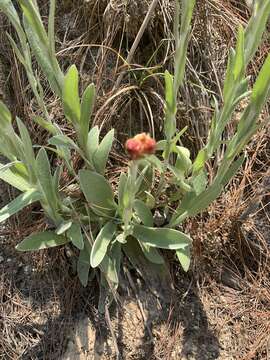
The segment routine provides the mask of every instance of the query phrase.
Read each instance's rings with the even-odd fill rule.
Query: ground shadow
[[[136,285],[136,293],[133,299],[124,302],[125,307],[129,308],[129,302],[134,303],[141,306],[145,317],[142,321],[144,322],[144,333],[140,342],[136,349],[132,352],[132,359],[165,359],[176,360],[180,359],[213,360],[218,358],[220,354],[220,347],[219,340],[210,327],[204,307],[199,295],[196,283],[193,278],[183,273],[181,281],[181,289],[175,289],[172,291],[169,286],[166,288],[171,297],[164,299],[164,283],[162,291],[160,286],[155,291],[152,287],[150,290],[147,284]],[[123,310],[118,318],[118,339],[121,359],[127,359],[127,344],[123,342],[124,331],[128,331],[125,324],[127,315],[123,315]],[[140,331],[135,323],[133,336],[136,337],[136,332]],[[178,335],[173,338],[172,334],[179,330]],[[159,298],[158,293],[162,294]],[[170,336],[174,339],[171,341]]]
[[[148,274],[148,281],[144,281],[142,277],[135,272],[122,274],[119,302],[110,308],[110,325],[105,315],[99,315],[96,307],[98,290],[96,285],[92,284],[85,289],[81,287],[76,277],[72,272],[72,265],[65,257],[65,250],[61,249],[56,256],[54,252],[47,252],[45,266],[35,269],[31,263],[31,272],[27,267],[31,256],[24,259],[14,253],[4,255],[5,260],[12,259],[8,264],[0,264],[1,270],[5,271],[5,282],[9,284],[9,297],[16,296],[16,301],[22,304],[30,304],[31,310],[35,316],[30,315],[23,321],[14,323],[13,335],[21,344],[17,353],[19,359],[28,360],[59,360],[72,341],[71,336],[74,328],[81,318],[87,318],[94,330],[95,338],[89,338],[88,326],[83,327],[76,335],[82,340],[73,345],[73,354],[85,354],[85,359],[103,359],[103,354],[112,359],[187,359],[206,360],[217,359],[219,355],[219,342],[209,325],[207,316],[192,275],[181,274],[181,284],[178,284],[178,289],[172,289],[169,283],[159,283]],[[170,346],[163,343],[159,350],[159,341],[164,343],[165,336],[156,334],[165,330],[173,332],[176,328],[181,328],[181,333]],[[37,313],[43,321],[36,321]],[[112,338],[112,332],[115,337],[116,347]],[[12,308],[8,315],[12,316]],[[169,352],[175,354],[168,357]],[[1,316],[6,316],[5,310]]]

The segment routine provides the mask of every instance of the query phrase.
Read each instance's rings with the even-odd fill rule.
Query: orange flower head
[[[133,138],[127,140],[125,146],[126,149],[130,156],[132,160],[135,160],[143,157],[144,155],[149,154],[153,154],[155,153],[156,145],[156,141],[149,136],[149,135],[145,133],[142,133],[137,135]]]

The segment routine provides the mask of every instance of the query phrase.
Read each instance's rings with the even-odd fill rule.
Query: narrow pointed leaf
[[[116,229],[116,225],[112,222],[108,222],[100,231],[95,240],[94,244],[92,248],[90,262],[91,260],[91,265],[93,268],[99,266],[99,265],[103,260],[107,252],[108,247],[114,236]]]
[[[69,240],[64,236],[55,234],[55,232],[51,231],[47,231],[45,232],[32,235],[31,235],[23,240],[23,241],[16,246],[16,249],[20,251],[29,251],[40,250],[54,247],[66,244]]]
[[[125,173],[121,173],[119,180],[118,187],[118,204],[120,208],[120,210],[122,210],[126,207],[128,203],[128,194],[126,194],[126,189],[127,177]],[[127,196],[127,199],[124,198],[126,198]]]
[[[257,111],[261,111],[262,106],[264,105],[266,101],[270,94],[269,95],[270,87],[270,55],[269,53],[258,76],[253,88],[251,97],[252,99],[252,103],[254,103],[257,109]]]
[[[110,256],[106,255],[105,255],[100,265],[99,266],[107,281],[111,282],[118,285],[119,280],[118,275],[116,263]]]
[[[87,142],[87,138],[91,121],[91,116],[92,114],[95,101],[95,88],[94,84],[90,84],[86,89],[82,97],[81,108],[80,128],[83,139],[83,143],[86,144]]]
[[[151,263],[158,264],[163,264],[165,263],[164,259],[156,248],[148,246],[141,242],[139,242],[140,245],[144,255]]]
[[[90,161],[93,161],[93,157],[98,148],[99,142],[99,136],[100,132],[98,126],[92,127],[88,134],[87,141],[87,156]]]
[[[41,199],[41,194],[35,190],[33,189],[32,189],[20,195],[15,199],[12,201],[7,205],[0,210],[0,223],[6,220],[11,216],[15,214],[27,206]]]
[[[226,173],[222,180],[222,183],[224,186],[235,176],[242,165],[245,159],[245,156],[243,155],[237,159],[230,167]]]
[[[81,227],[78,223],[73,223],[72,225],[67,232],[67,235],[71,241],[74,246],[81,250],[84,248],[84,242],[82,234]]]
[[[181,265],[184,271],[187,272],[189,270],[191,259],[190,252],[190,248],[189,246],[185,247],[187,248],[181,249],[176,250],[176,254]]]
[[[0,122],[1,130],[3,130],[5,126],[10,126],[12,119],[12,118],[11,114],[9,110],[6,106],[1,100],[0,102]]]
[[[140,219],[145,226],[153,227],[153,216],[150,210],[143,201],[136,199],[134,202],[134,209]]]
[[[78,71],[75,65],[72,65],[65,76],[64,81],[63,96],[63,100],[65,116],[66,116],[68,120],[75,124],[80,122],[80,109],[79,86],[79,78]]]
[[[77,264],[77,271],[79,279],[82,285],[85,287],[87,286],[89,276],[90,264],[90,257],[91,249],[88,241],[86,241],[84,247],[80,252],[79,258]]]
[[[236,48],[236,52],[234,66],[233,72],[234,78],[235,81],[240,79],[243,77],[245,69],[244,49],[244,31],[242,26],[240,26],[238,31],[238,35]]]
[[[53,178],[51,174],[51,169],[49,160],[46,152],[44,148],[41,148],[37,155],[36,162],[36,167],[37,175],[42,191],[43,192],[45,197],[52,209],[54,209],[57,207],[58,201],[56,196],[55,191],[53,180]]]
[[[24,14],[32,28],[36,33],[38,37],[40,42],[46,45],[48,44],[48,40],[47,35],[45,30],[38,10],[34,3],[28,0],[19,0],[19,2]]]
[[[67,222],[62,222],[57,228],[55,231],[55,232],[57,235],[61,235],[65,233],[65,232],[69,230],[72,225],[72,221],[65,221]]]
[[[1,169],[2,169],[6,166],[2,164],[0,164],[0,179],[1,179],[7,183],[21,191],[26,191],[31,189],[31,186],[29,182],[23,177],[17,173],[16,173],[15,169],[5,169],[2,173]]]
[[[105,171],[107,160],[108,162],[108,157],[111,150],[112,145],[114,138],[114,129],[113,129],[107,133],[101,142],[95,153],[94,152],[93,160],[95,168],[99,173],[103,175]]]
[[[101,215],[103,214],[112,216],[116,208],[116,205],[114,201],[114,195],[111,187],[107,180],[101,175],[91,171],[87,170],[82,170],[79,172],[79,176],[81,188],[87,200],[92,208],[96,213]]]

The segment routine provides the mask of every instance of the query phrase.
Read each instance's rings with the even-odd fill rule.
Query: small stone
[[[0,256],[0,262],[1,264],[4,260],[4,258],[1,254]]]
[[[31,265],[26,265],[23,270],[25,274],[26,275],[30,275],[32,273],[32,269]]]
[[[157,209],[154,214],[154,224],[158,227],[160,227],[164,225],[166,221],[166,219],[165,215],[160,212]]]

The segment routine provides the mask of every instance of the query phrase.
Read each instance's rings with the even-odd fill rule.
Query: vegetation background
[[[112,359],[116,358],[133,359],[268,359],[270,355],[270,282],[269,278],[270,220],[269,128],[263,128],[256,135],[247,148],[247,159],[242,170],[226,189],[225,193],[203,214],[188,222],[187,227],[194,240],[192,268],[186,275],[177,263],[172,262],[171,274],[175,290],[173,301],[160,303],[139,274],[124,274],[119,306],[102,319],[97,312],[97,285],[93,283],[83,290],[75,275],[72,250],[66,249],[29,254],[19,254],[14,249],[15,244],[34,231],[42,230],[43,220],[33,206],[0,227],[0,359]],[[113,185],[117,183],[121,170],[126,167],[127,157],[122,146],[128,136],[144,131],[160,136],[163,119],[163,87],[158,73],[172,68],[174,0],[160,0],[134,54],[130,69],[124,62],[149,8],[150,0],[101,0],[79,1],[59,0],[57,4],[56,23],[57,52],[59,60],[65,69],[75,62],[80,71],[83,88],[92,81],[96,84],[98,97],[93,120],[107,130],[114,127],[117,133],[107,175]],[[178,106],[178,128],[189,127],[183,143],[195,154],[202,146],[207,135],[212,109],[212,95],[220,99],[229,48],[234,44],[238,24],[245,25],[250,15],[250,4],[240,0],[197,0],[188,55],[186,79]],[[47,134],[30,121],[36,109],[26,77],[9,44],[5,32],[14,32],[5,17],[0,14],[0,96],[14,113],[28,121],[27,125],[35,143],[45,144]],[[269,50],[269,32],[248,71],[254,80]],[[68,126],[63,121],[60,104],[47,87],[46,104],[61,127]],[[1,184],[0,193],[3,205],[16,194]],[[48,14],[48,0],[38,1],[45,24]],[[269,117],[269,105],[262,114],[262,119]],[[224,135],[225,139],[232,131],[231,124]],[[217,164],[213,164],[209,172],[215,173]],[[40,75],[45,87],[47,81]],[[236,114],[233,123],[239,122]],[[238,111],[245,107],[244,101]]]

